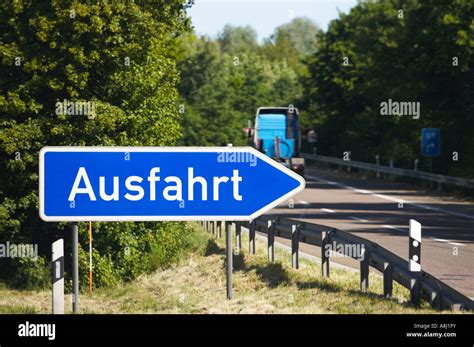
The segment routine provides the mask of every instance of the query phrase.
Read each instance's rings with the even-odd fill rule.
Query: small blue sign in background
[[[423,156],[440,156],[441,152],[440,128],[422,128],[422,144],[421,148]]]

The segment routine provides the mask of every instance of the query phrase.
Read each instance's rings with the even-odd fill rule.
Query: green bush
[[[185,250],[189,243],[187,241],[192,230],[183,223],[93,223],[93,287],[114,286],[119,282],[132,280],[142,273],[148,273],[158,269],[166,268],[176,261]],[[81,222],[79,226],[80,232],[80,242],[81,246],[79,252],[80,274],[80,285],[83,290],[89,287],[89,268],[88,233],[87,224]]]
[[[36,289],[42,289],[51,284],[51,276],[50,263],[43,257],[39,257],[35,259],[25,257],[21,258],[13,258],[9,266],[16,271],[11,273],[11,277],[9,279],[9,284],[14,287],[27,290]]]

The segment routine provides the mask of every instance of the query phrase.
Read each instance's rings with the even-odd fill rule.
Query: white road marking
[[[449,242],[448,240],[436,238],[430,237],[430,239],[434,240],[434,241],[447,243]]]
[[[447,214],[474,220],[474,215],[470,215],[468,214],[451,211],[440,208],[428,206],[418,203],[412,202],[405,200],[382,194],[375,193],[367,190],[360,189],[350,186],[332,181],[328,181],[324,179],[314,176],[306,175],[307,178],[327,183],[328,184],[335,185],[358,192],[358,193],[371,195],[382,199],[399,203],[408,204],[418,208]]]
[[[429,239],[439,242],[443,243],[447,243],[455,246],[464,246],[464,244],[460,243],[452,242],[448,240],[444,239],[435,238],[433,237],[429,237]]]
[[[365,222],[363,223],[368,222],[368,220],[352,216],[349,216],[349,218],[357,221],[363,222]]]
[[[310,203],[306,201],[301,200],[297,202],[300,204],[307,205],[311,204]]]
[[[390,225],[383,225],[384,228],[386,228],[390,229],[395,230],[406,233],[407,231]]]
[[[321,208],[321,212],[322,211],[329,213],[336,213],[336,211],[329,209],[325,208]]]
[[[470,219],[474,219],[474,216],[469,215],[461,213],[450,211],[445,210],[440,208],[432,207],[412,202],[386,195],[382,194],[375,193],[364,189],[360,189],[350,186],[332,181],[327,181],[321,178],[307,175],[308,178],[328,183],[328,184],[335,185],[348,189],[352,190],[358,193],[371,195],[378,198],[399,203],[408,204],[420,208],[433,211],[439,212]],[[465,246],[463,243],[452,242],[448,240],[430,237],[428,238],[438,242],[445,243],[456,246]],[[383,227],[402,232],[406,232],[405,230],[389,225],[383,225]],[[367,222],[366,220],[362,220],[356,217],[348,217],[354,220],[358,220],[360,221]]]

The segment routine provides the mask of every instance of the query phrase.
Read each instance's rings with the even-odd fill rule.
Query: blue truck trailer
[[[302,176],[304,176],[304,159],[300,157],[301,137],[298,108],[293,107],[260,107],[257,111],[254,125],[253,138],[254,145],[259,151],[280,162]]]

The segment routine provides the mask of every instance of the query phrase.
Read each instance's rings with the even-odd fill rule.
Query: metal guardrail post
[[[368,250],[364,248],[363,250],[363,254],[362,259],[360,262],[360,289],[362,292],[366,292],[368,290],[369,286],[369,254]]]
[[[432,291],[430,295],[430,304],[433,309],[441,309],[441,291]]]
[[[222,221],[217,221],[217,237],[220,239],[222,236]]]
[[[236,232],[236,248],[240,251],[242,250],[242,246],[241,231],[241,224],[240,222],[236,222],[235,224]]]
[[[418,278],[414,277],[410,279],[410,299],[411,303],[415,306],[419,306],[420,304],[420,284]]]
[[[383,269],[383,293],[384,297],[388,298],[392,296],[393,290],[393,268],[391,263],[389,262],[384,262]]]
[[[268,261],[273,262],[274,262],[275,258],[274,241],[275,236],[274,233],[275,221],[273,220],[269,220],[267,226],[267,234],[268,246],[267,244],[268,252]]]
[[[253,255],[256,253],[255,233],[255,226],[256,222],[255,220],[251,220],[249,224],[249,253]]]
[[[211,235],[215,235],[215,221],[211,221]]]
[[[380,164],[380,155],[377,154],[375,157],[376,161],[376,165],[379,166]],[[380,171],[376,171],[376,177],[379,178],[380,178],[381,174],[380,176]]]
[[[293,224],[291,227],[292,239],[291,245],[292,259],[292,268],[297,269],[299,268],[299,231],[300,229],[298,225]]]
[[[329,259],[329,250],[328,246],[330,247],[329,235],[329,231],[322,231],[321,234],[322,243],[321,244],[321,256],[322,276],[325,277],[329,277],[330,272]]]

